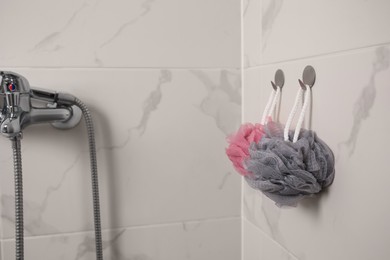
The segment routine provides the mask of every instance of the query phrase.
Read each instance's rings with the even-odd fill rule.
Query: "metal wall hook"
[[[282,70],[280,69],[278,69],[275,73],[274,81],[275,82],[271,81],[271,84],[275,91],[278,88],[276,87],[282,88],[284,86],[285,80],[284,74]]]
[[[315,82],[316,78],[316,74],[315,69],[311,66],[309,65],[305,67],[305,68],[302,75],[302,80],[300,79],[298,80],[300,85],[303,90],[306,90],[306,86],[308,86],[311,88],[312,88]]]
[[[298,81],[300,85],[303,90],[306,90],[306,85],[303,83],[301,79],[298,79]]]
[[[275,83],[272,81],[271,80],[271,84],[274,90],[276,91],[277,87]]]

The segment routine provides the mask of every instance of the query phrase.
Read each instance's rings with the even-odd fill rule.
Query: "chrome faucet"
[[[95,138],[92,116],[87,107],[81,100],[70,94],[34,88],[30,88],[29,83],[25,77],[14,72],[0,71],[0,133],[11,140],[13,149],[15,186],[15,251],[16,260],[24,260],[24,231],[23,208],[23,192],[21,146],[22,131],[28,126],[32,124],[43,123],[50,123],[55,127],[61,129],[69,129],[75,127],[79,122],[82,116],[84,116],[86,128],[87,128],[91,167],[92,191],[94,214],[95,237],[96,251],[96,260],[103,260],[103,246],[101,230],[100,209],[98,182],[98,174]]]
[[[44,123],[51,123],[55,128],[66,129],[71,128],[78,124],[82,115],[81,110],[75,105],[66,102],[66,94],[58,93],[54,91],[49,91],[41,89],[30,88],[28,80],[23,76],[13,72],[0,71],[0,96],[4,97],[0,99],[0,133],[9,138],[13,138],[21,135],[23,129],[31,124]],[[34,100],[41,104],[41,107],[33,106],[32,103]],[[42,102],[47,105],[42,108]],[[65,98],[58,98],[65,96]]]

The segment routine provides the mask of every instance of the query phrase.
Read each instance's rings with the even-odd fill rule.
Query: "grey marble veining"
[[[124,148],[129,144],[131,140],[131,136],[132,134],[133,128],[129,129],[127,129],[127,134],[126,138],[122,141],[118,143],[102,146],[97,146],[97,150],[98,152],[102,150],[105,151],[103,150],[111,151],[116,150],[120,150]]]
[[[75,260],[79,260],[83,259],[84,256],[89,253],[94,254],[95,252],[95,240],[94,235],[89,235],[91,236],[85,236],[84,240],[77,246],[77,254],[75,258]],[[113,247],[113,244],[124,234],[125,230],[126,229],[122,229],[114,235],[113,236],[113,237],[108,240],[104,240],[103,243],[103,251],[109,249],[107,248]],[[113,252],[114,250],[113,256],[120,257],[114,259],[123,259],[120,254],[116,248],[114,248]]]
[[[78,16],[81,15],[82,11],[88,7],[88,4],[84,1],[79,8],[73,12],[73,13],[64,26],[57,31],[53,32],[46,36],[33,47],[34,48],[29,51],[32,52],[36,52],[38,51],[51,52],[57,51],[65,47],[60,43],[59,43],[61,36],[69,30],[75,21]]]
[[[83,26],[83,19],[80,17],[89,17],[94,12],[100,1],[93,1],[92,3],[89,1],[84,1],[78,9],[76,9],[70,17],[63,26],[63,27],[54,32],[53,32],[46,36],[36,44],[30,51],[31,53],[42,52],[55,52],[67,47],[66,44],[68,37],[73,37],[74,31],[73,27],[78,26]],[[100,46],[94,50],[94,63],[100,67],[104,65],[101,59],[98,54],[100,49],[104,48],[116,39],[130,26],[136,23],[140,19],[148,14],[151,10],[153,4],[156,0],[144,0],[140,5],[141,10],[139,14],[134,17],[130,17],[130,19],[122,24],[118,29],[111,28],[112,34],[109,38],[100,43]],[[82,36],[81,41],[84,36]]]
[[[143,114],[141,119],[137,127],[136,128],[139,132],[141,136],[146,130],[147,126],[151,113],[157,109],[160,102],[161,102],[162,96],[162,87],[163,85],[172,81],[172,75],[171,71],[167,70],[162,70],[159,78],[158,81],[156,89],[151,92],[148,97],[144,102],[143,109]]]
[[[243,0],[243,7],[242,16],[245,16],[249,8],[251,1],[252,0]]]
[[[339,53],[350,50],[356,50],[372,46],[376,46],[388,43],[390,35],[386,33],[388,23],[390,19],[385,10],[389,10],[390,2],[386,1],[375,1],[353,0],[340,1],[331,5],[326,1],[301,1],[297,2],[285,1],[275,1],[263,0],[263,26],[263,37],[262,64],[266,64],[322,55],[334,53]]]
[[[208,95],[205,97],[200,105],[200,110],[205,114],[213,118],[218,128],[226,135],[233,133],[237,128],[239,126],[241,113],[240,109],[241,105],[240,80],[237,81],[236,73],[225,70],[221,71],[219,82],[214,82],[208,75],[201,71],[194,71],[191,72],[201,81],[208,91]],[[233,81],[228,77],[233,75]]]
[[[273,260],[302,260],[290,252],[284,247],[270,237],[264,232],[252,223],[246,220],[243,220],[243,249],[243,256],[242,260],[272,259]]]
[[[221,183],[218,188],[218,189],[222,190],[224,187],[227,181],[232,174],[232,172],[227,172],[229,173],[225,173],[227,174],[222,178]]]
[[[268,3],[267,8],[263,6],[262,19],[262,49],[263,53],[266,50],[267,46],[268,39],[271,33],[272,33],[272,29],[280,11],[282,9],[283,3],[284,0],[270,0],[272,1],[268,1]]]
[[[160,75],[158,79],[157,85],[155,89],[151,91],[147,98],[144,100],[142,110],[142,116],[139,122],[136,126],[130,127],[127,131],[127,135],[125,139],[119,143],[102,146],[98,145],[97,147],[97,151],[106,150],[111,151],[115,150],[122,149],[128,145],[131,139],[133,133],[137,132],[141,136],[143,135],[147,128],[148,123],[150,119],[151,114],[157,109],[161,101],[162,97],[162,86],[172,81],[172,72],[169,70],[161,70]]]
[[[10,27],[7,22],[0,25],[1,32],[12,40],[3,41],[0,45],[0,62],[2,67],[23,67],[70,68],[75,67],[79,68],[104,67],[119,68],[238,68],[240,63],[239,39],[240,33],[239,29],[240,1],[233,1],[215,0],[212,5],[206,1],[195,1],[185,2],[178,0],[163,1],[147,0],[119,1],[114,2],[105,0],[73,0],[57,3],[47,0],[41,0],[40,5],[30,2],[10,2],[0,10],[0,15],[6,21],[10,21],[15,18],[13,14],[18,13],[18,20]],[[33,17],[35,13],[39,13],[38,18]],[[205,26],[212,23],[216,26]]]
[[[25,199],[24,202],[25,219],[24,223],[26,235],[33,235],[38,233],[43,232],[54,234],[60,232],[59,229],[49,224],[45,223],[42,217],[43,211],[42,206],[30,201]],[[2,209],[1,220],[3,224],[11,224],[13,227],[15,223],[15,200],[14,196],[6,195],[1,195],[1,205]]]
[[[276,207],[274,203],[263,195],[261,192],[251,189],[245,182],[244,187],[245,190],[243,199],[244,207],[244,214],[247,220],[259,227],[262,227],[268,231],[271,237],[282,245],[284,245],[284,240],[283,235],[279,228],[281,215],[283,209]],[[260,202],[259,197],[263,197]]]
[[[94,63],[99,67],[104,67],[104,63],[103,62],[99,56],[96,50],[94,53]]]
[[[100,45],[100,48],[104,48],[105,46],[109,44],[113,41],[119,36],[121,35],[124,30],[125,30],[130,26],[134,24],[140,19],[148,14],[151,10],[152,6],[155,1],[156,0],[144,0],[144,1],[141,5],[142,10],[140,14],[133,18],[132,18],[121,25],[113,34],[113,35]]]
[[[370,116],[370,112],[375,102],[377,90],[377,87],[375,82],[377,74],[389,68],[390,58],[390,51],[388,47],[380,47],[376,49],[376,56],[373,62],[372,66],[372,70],[369,82],[366,85],[362,90],[358,100],[355,101],[353,113],[353,125],[350,133],[348,139],[344,141],[339,144],[339,149],[346,147],[348,151],[349,156],[352,156],[355,150],[357,141],[358,141],[360,129],[365,120]]]
[[[50,199],[54,193],[60,190],[68,175],[81,159],[82,153],[84,152],[79,152],[75,157],[74,161],[61,173],[61,177],[58,182],[54,184],[47,187],[43,200],[39,203],[32,201],[31,202],[28,198],[24,198],[24,204],[25,218],[24,223],[27,234],[32,236],[44,233],[49,234],[54,234],[60,232],[59,229],[49,224],[45,223],[43,216],[49,204]],[[2,213],[1,218],[13,224],[15,223],[14,203],[15,197],[12,195],[1,195],[1,201]]]

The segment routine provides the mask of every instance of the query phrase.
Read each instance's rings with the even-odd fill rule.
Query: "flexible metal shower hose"
[[[21,149],[21,145],[20,136],[12,138],[12,143],[14,166],[14,172],[15,194],[15,233],[16,255],[16,260],[24,260],[24,233],[23,210],[23,189],[22,166]]]
[[[96,260],[103,260],[102,236],[101,231],[100,205],[99,197],[98,174],[95,139],[93,122],[92,117],[86,105],[82,101],[75,97],[75,103],[82,111],[85,121],[87,129],[90,157],[90,161],[92,184],[93,201],[94,219],[95,233],[96,255]]]
[[[94,131],[93,123],[91,115],[85,104],[79,99],[75,98],[74,102],[82,111],[86,124],[88,135],[91,171],[94,215],[95,238],[96,250],[96,260],[103,260],[103,254],[101,228],[100,208],[97,165],[96,150]],[[23,188],[22,169],[21,146],[20,137],[16,137],[12,139],[12,143],[14,164],[15,192],[15,233],[16,255],[16,260],[24,260],[24,232],[23,209]]]

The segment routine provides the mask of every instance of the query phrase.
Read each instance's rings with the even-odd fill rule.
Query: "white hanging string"
[[[289,137],[288,135],[290,126],[297,111],[298,107],[298,105],[302,99],[302,96],[303,92],[302,88],[299,88],[299,89],[296,96],[293,107],[290,113],[285,126],[284,131],[284,141],[289,141]]]
[[[281,92],[281,88],[278,86],[277,85],[277,89],[276,89],[274,98],[271,105],[270,109],[268,113],[268,117],[274,115],[274,112],[276,108],[276,106],[279,102]],[[274,121],[277,121],[277,119],[275,116]]]
[[[309,107],[311,96],[311,89],[308,85],[306,88],[305,94],[304,101],[300,115],[295,129],[293,140],[294,144],[298,139],[299,135],[305,115],[308,105]]]
[[[268,116],[268,113],[275,97],[276,93],[277,92],[273,89],[270,95],[267,103],[262,116],[261,123],[263,125],[264,125]]]

